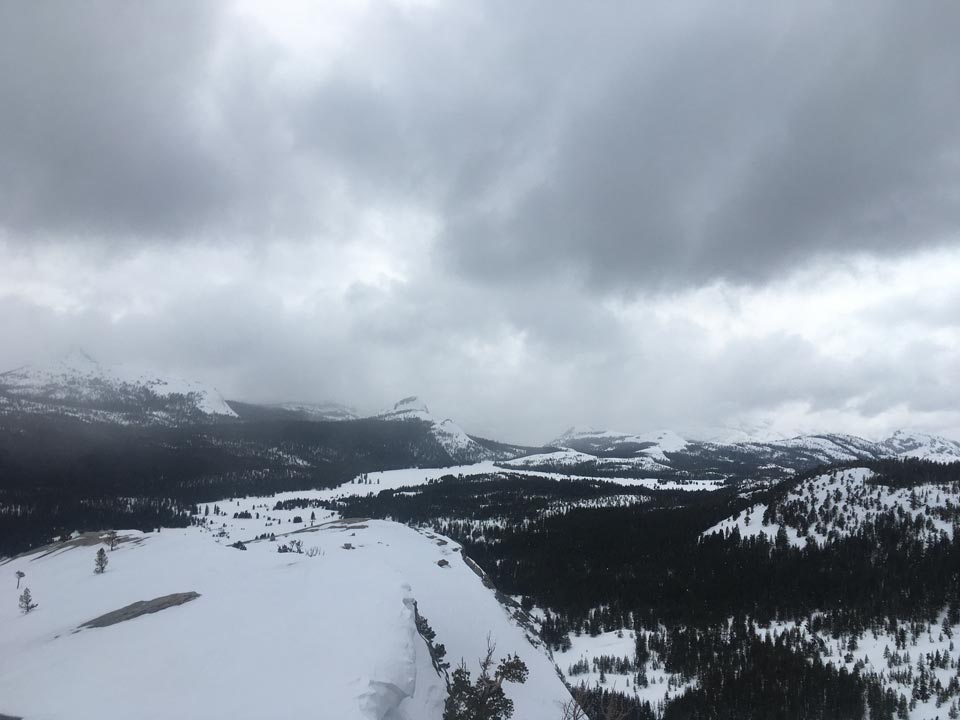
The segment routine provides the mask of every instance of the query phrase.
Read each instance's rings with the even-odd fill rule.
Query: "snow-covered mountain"
[[[703,534],[738,532],[742,538],[764,535],[773,543],[782,527],[789,543],[802,548],[808,541],[823,545],[827,540],[854,535],[866,523],[871,523],[884,514],[907,518],[914,522],[914,531],[921,536],[928,535],[953,537],[956,528],[951,517],[960,503],[960,487],[951,483],[927,484],[904,488],[878,483],[876,472],[864,467],[827,472],[803,481],[772,501],[751,506],[711,527]]]
[[[385,521],[345,521],[323,515],[316,524],[294,523],[295,516],[310,514],[301,509],[273,510],[278,497],[223,501],[222,506],[251,513],[250,520],[212,514],[204,526],[150,533],[123,531],[102,575],[94,574],[94,554],[105,544],[93,533],[0,564],[9,579],[18,569],[26,573],[20,590],[5,582],[0,610],[0,715],[55,720],[113,720],[205,717],[210,719],[323,717],[341,720],[440,720],[447,691],[443,673],[435,669],[429,644],[417,624],[417,615],[426,620],[454,668],[463,658],[475,676],[489,637],[496,645],[496,659],[516,652],[530,670],[526,683],[504,683],[505,693],[515,704],[515,718],[555,720],[570,697],[549,655],[530,632],[530,624],[518,607],[502,605],[458,544],[436,534]],[[18,611],[17,600],[23,587],[29,587],[37,608],[26,615]],[[264,533],[277,539],[253,540]],[[247,550],[230,547],[239,540]],[[294,552],[277,552],[284,545]]]
[[[381,420],[395,422],[420,421],[428,424],[432,435],[456,464],[472,463],[496,459],[505,459],[504,454],[484,445],[470,437],[457,423],[450,419],[440,419],[433,415],[425,403],[418,396],[410,396],[400,400],[391,408],[383,411],[374,417]],[[507,454],[507,458],[514,455]]]
[[[654,431],[640,434],[633,434],[607,430],[598,430],[588,427],[573,426],[549,445],[556,447],[568,448],[602,457],[612,457],[629,458],[643,456],[659,461],[666,460],[665,452],[677,452],[683,450],[688,444],[686,440],[673,431],[667,430]]]
[[[852,435],[838,434],[813,434],[774,439],[764,432],[761,439],[735,434],[738,440],[731,442],[694,440],[667,429],[637,434],[575,426],[549,444],[559,452],[514,461],[526,467],[556,470],[574,465],[585,474],[594,472],[606,475],[617,472],[737,477],[761,476],[778,479],[820,465],[895,457],[916,457],[945,462],[960,461],[960,443],[945,438],[912,432],[898,431],[889,438],[876,442]]]
[[[573,426],[547,446],[559,449],[558,454],[472,437],[453,419],[437,417],[417,396],[407,397],[381,413],[365,419],[350,407],[335,403],[291,402],[261,405],[226,400],[213,386],[125,366],[101,364],[79,350],[48,365],[27,366],[0,374],[0,416],[34,415],[137,426],[199,424],[209,429],[211,421],[231,420],[256,424],[251,433],[280,421],[347,421],[350,428],[343,433],[370,434],[366,420],[425,423],[427,430],[418,455],[434,457],[433,462],[457,465],[487,461],[508,461],[527,455],[537,456],[519,461],[519,467],[563,472],[573,466],[581,474],[700,478],[782,478],[817,465],[892,457],[916,457],[945,462],[960,460],[960,442],[922,433],[902,430],[876,443],[854,435],[823,433],[782,437],[769,426],[741,426],[710,434],[711,439],[668,430],[634,433]],[[271,437],[272,429],[261,432]]]
[[[267,407],[274,408],[292,413],[306,420],[325,421],[353,420],[361,417],[354,408],[338,403],[328,401],[317,403],[291,402],[268,405]]]
[[[0,407],[7,412],[51,412],[88,418],[133,423],[171,423],[190,419],[235,418],[236,414],[214,387],[198,382],[122,365],[107,365],[99,363],[81,350],[75,350],[66,356],[49,364],[26,366],[0,374],[0,395],[4,399]]]
[[[526,469],[552,473],[576,475],[580,474],[589,475],[600,473],[606,477],[630,477],[639,474],[655,474],[672,473],[672,468],[655,460],[644,454],[633,457],[599,456],[569,448],[563,448],[558,450],[536,453],[501,462],[500,467]]]
[[[798,428],[785,427],[772,421],[767,421],[751,422],[741,421],[726,425],[696,426],[685,429],[679,433],[688,440],[720,444],[729,444],[747,442],[776,442],[810,434]]]
[[[891,436],[881,441],[879,445],[891,454],[903,457],[912,457],[941,462],[952,462],[960,460],[960,442],[942,437],[924,433],[902,430],[898,430]]]

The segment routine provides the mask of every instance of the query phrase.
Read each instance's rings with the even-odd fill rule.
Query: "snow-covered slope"
[[[388,489],[408,488],[426,484],[447,476],[465,478],[483,476],[494,476],[505,477],[522,475],[561,480],[598,480],[631,487],[646,487],[659,490],[714,491],[723,487],[723,481],[668,480],[657,478],[638,478],[634,476],[618,476],[606,474],[602,476],[579,475],[558,465],[555,472],[542,469],[550,464],[541,462],[541,458],[551,458],[555,454],[551,453],[502,462],[487,461],[459,466],[439,468],[412,468],[366,473],[347,483],[331,489],[306,491],[296,493],[319,499],[332,500],[348,496],[365,495]],[[529,459],[536,469],[528,469],[522,463]],[[559,451],[560,456],[574,451]],[[621,462],[612,459],[611,463]]]
[[[900,488],[868,482],[876,476],[870,469],[861,467],[821,474],[794,487],[783,497],[770,504],[756,504],[708,529],[704,534],[739,532],[741,537],[765,535],[772,543],[783,526],[790,544],[801,547],[808,542],[824,543],[831,540],[849,536],[881,515],[891,513],[917,522],[916,532],[953,537],[955,528],[952,522],[944,518],[944,514],[960,505],[960,487],[949,484],[927,484],[912,488]]]
[[[771,421],[761,422],[749,422],[741,421],[729,425],[709,426],[696,426],[685,429],[681,434],[692,441],[727,445],[736,443],[753,442],[763,443],[781,441],[800,436],[806,433],[798,429],[785,428]]]
[[[6,408],[24,411],[45,412],[52,411],[81,416],[86,412],[99,419],[108,418],[130,422],[171,422],[189,417],[237,417],[235,413],[216,389],[203,383],[167,376],[122,365],[104,365],[94,360],[79,349],[48,365],[27,366],[0,374],[0,395],[7,396]]]
[[[954,462],[960,460],[960,442],[938,436],[918,432],[899,430],[878,444],[891,454],[903,457],[912,457],[941,462]]]
[[[388,421],[422,421],[430,426],[432,435],[450,456],[455,463],[470,463],[496,459],[500,459],[497,453],[475,441],[457,424],[451,419],[440,420],[430,412],[426,404],[414,395],[398,401],[393,407],[378,414],[377,418]]]
[[[293,413],[307,420],[323,421],[356,420],[359,416],[354,408],[334,402],[311,403],[297,402],[289,402],[270,405],[266,407],[275,408]]]
[[[644,472],[657,473],[671,470],[645,454],[634,457],[599,457],[572,449],[562,449],[552,452],[532,454],[500,463],[503,467],[531,469],[557,473],[567,473],[585,470],[587,475],[592,471],[602,471],[605,477],[620,471],[629,475]]]
[[[581,464],[593,462],[597,460],[596,456],[570,449],[562,449],[556,451],[529,455],[504,462],[503,465],[517,468],[538,467],[549,464],[559,467],[574,467]]]
[[[736,443],[730,446],[734,451],[750,453],[771,463],[780,463],[790,467],[794,459],[802,458],[820,464],[855,461],[861,459],[881,456],[875,444],[857,436],[833,434],[805,435],[777,441],[763,443],[757,442],[746,442]]]
[[[761,427],[760,437],[753,437],[743,428],[722,436],[736,440],[691,440],[669,430],[635,434],[575,426],[552,442],[551,446],[561,448],[561,452],[524,458],[515,463],[530,468],[552,469],[576,464],[582,474],[618,472],[649,472],[664,476],[749,479],[762,482],[782,480],[795,474],[822,465],[865,461],[894,457],[916,457],[944,462],[960,461],[960,443],[940,437],[898,430],[891,438],[876,442],[853,435],[831,433],[776,437]],[[620,464],[615,467],[610,464],[615,458]]]
[[[671,430],[661,430],[637,434],[575,426],[571,428],[549,445],[556,447],[572,449],[598,456],[629,458],[643,455],[658,461],[667,460],[665,453],[682,451],[687,445],[687,441]]]
[[[474,669],[490,634],[499,657],[516,652],[531,670],[525,685],[506,684],[518,718],[554,720],[569,697],[547,653],[529,641],[525,630],[463,559],[460,546],[445,538],[390,522],[321,520],[313,528],[293,523],[293,515],[309,515],[305,510],[273,510],[273,497],[224,502],[221,506],[260,514],[259,518],[221,523],[222,515],[210,515],[210,530],[198,527],[147,534],[124,532],[103,576],[92,573],[97,537],[82,536],[49,552],[17,558],[0,566],[11,577],[20,569],[38,607],[28,615],[18,613],[15,583],[4,583],[0,608],[0,714],[55,720],[126,720],[130,718],[336,718],[340,720],[441,720],[445,681],[433,668],[426,643],[416,630],[414,608],[427,619],[454,666],[463,658]],[[200,593],[195,600],[107,627],[78,629],[83,623],[136,602],[184,592]],[[245,552],[228,545],[239,539],[249,540],[263,532],[275,532],[278,539],[247,542]],[[302,540],[305,553],[278,553],[278,545]]]

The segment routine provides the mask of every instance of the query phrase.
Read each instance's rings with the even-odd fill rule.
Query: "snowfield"
[[[691,682],[685,682],[679,675],[664,671],[655,652],[651,652],[651,657],[644,668],[648,684],[644,686],[637,685],[635,672],[625,673],[608,672],[603,675],[593,667],[593,660],[604,656],[620,658],[631,662],[635,659],[636,632],[630,629],[606,632],[595,636],[570,634],[571,646],[569,650],[554,652],[555,660],[572,687],[601,687],[633,696],[642,702],[649,702],[654,709],[670,697],[676,697],[695,685]],[[586,673],[574,667],[577,662],[586,663],[590,668]]]
[[[309,515],[309,510],[264,511],[259,520],[233,521],[237,508],[259,512],[257,500],[224,501],[229,516],[210,514],[208,528],[166,529],[158,533],[124,532],[103,576],[92,573],[99,538],[84,535],[56,549],[0,562],[0,574],[7,578],[0,607],[0,713],[32,719],[104,720],[138,718],[321,718],[396,720],[440,720],[446,684],[432,666],[426,644],[414,627],[414,602],[435,631],[454,667],[463,657],[472,669],[485,650],[488,632],[497,646],[497,658],[516,651],[529,667],[531,675],[525,685],[505,685],[519,718],[553,720],[569,697],[547,653],[529,641],[524,630],[462,558],[460,546],[445,538],[391,522],[326,519],[311,527],[293,522],[293,515]],[[103,628],[76,630],[84,622],[139,601],[192,590],[201,596],[188,603]],[[18,612],[14,573],[21,570],[39,608],[26,615]],[[247,542],[245,552],[229,545],[239,539],[249,540],[263,532],[275,532],[278,539]],[[302,541],[305,553],[279,553],[277,547],[294,539]],[[273,507],[276,497],[261,503]]]
[[[904,681],[903,675],[913,676],[916,661],[939,654],[954,661],[960,660],[960,651],[953,642],[960,631],[960,625],[951,626],[949,635],[944,633],[944,614],[935,622],[922,624],[914,638],[912,630],[906,647],[898,652],[896,635],[890,633],[867,631],[855,641],[855,647],[851,650],[850,637],[834,638],[827,634],[810,632],[805,622],[773,622],[766,628],[758,628],[758,633],[770,633],[773,638],[798,627],[803,636],[818,638],[825,644],[824,661],[846,669],[852,673],[859,667],[861,672],[874,672],[879,674],[885,687],[910,698],[913,684]],[[909,713],[910,720],[947,720],[950,705],[937,706],[935,696],[925,701],[918,699],[916,705]],[[947,687],[957,671],[948,668],[932,667],[928,664],[929,673]]]
[[[526,469],[525,464],[541,465],[536,459],[526,464],[522,461],[539,458],[552,457],[555,453],[523,457],[513,461],[499,462],[489,461],[443,468],[413,468],[367,473],[368,484],[362,484],[348,483],[331,490],[309,491],[288,494],[329,499],[351,495],[375,494],[385,489],[422,485],[447,475],[468,477],[482,475],[498,475],[519,474],[558,480],[597,480],[627,487],[645,487],[650,489],[695,491],[700,490],[712,491],[723,487],[723,481],[705,480],[692,480],[676,481],[653,478],[606,477],[579,475]],[[561,451],[559,455],[568,456],[571,451]]]

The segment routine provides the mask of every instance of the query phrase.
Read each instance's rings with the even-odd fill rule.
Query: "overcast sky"
[[[632,3],[536,2],[115,2],[0,2],[0,367],[43,361],[78,343],[100,361],[141,364],[211,382],[230,398],[258,401],[335,399],[372,412],[412,393],[476,434],[520,442],[545,442],[573,423],[640,431],[667,426],[681,430],[742,423],[788,429],[847,431],[874,437],[902,425],[960,437],[960,8],[957,2]]]

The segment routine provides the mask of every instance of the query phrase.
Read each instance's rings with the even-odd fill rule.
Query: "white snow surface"
[[[487,461],[471,464],[441,468],[412,468],[368,473],[365,477],[369,480],[369,484],[348,483],[333,489],[288,493],[284,495],[331,498],[336,496],[374,494],[386,489],[421,485],[448,475],[459,476],[520,474],[559,480],[566,479],[599,480],[625,486],[645,487],[664,490],[715,490],[723,487],[723,481],[707,480],[695,480],[677,481],[654,478],[606,477],[579,475],[526,469],[521,462],[525,457],[514,461],[501,462]],[[555,453],[547,453],[544,457],[552,457]],[[587,455],[592,460],[596,459]]]
[[[103,365],[77,349],[68,355],[47,365],[27,366],[0,374],[0,386],[13,395],[28,398],[43,398],[53,400],[95,402],[112,393],[126,393],[140,388],[148,390],[156,396],[165,398],[175,395],[186,395],[199,411],[205,414],[233,417],[238,416],[214,387],[199,382],[160,374],[126,365]]]
[[[569,650],[554,652],[554,659],[571,686],[599,687],[635,696],[640,702],[649,702],[653,708],[670,697],[676,697],[695,685],[682,681],[681,676],[665,671],[661,664],[658,670],[653,669],[657,655],[653,650],[645,668],[648,684],[645,688],[636,684],[635,673],[626,674],[606,673],[601,685],[601,674],[591,667],[590,672],[570,674],[571,667],[578,661],[585,661],[591,666],[594,659],[603,656],[625,658],[631,661],[635,660],[636,631],[629,629],[605,632],[595,636],[570,634],[571,646]]]
[[[585,463],[593,463],[599,460],[596,456],[567,448],[556,451],[529,455],[503,462],[502,465],[518,468],[529,467],[547,464],[559,466],[574,466]]]
[[[569,696],[547,654],[528,640],[524,631],[461,558],[461,547],[448,539],[391,522],[322,520],[313,528],[291,523],[293,514],[309,516],[310,510],[272,511],[276,498],[223,501],[224,512],[247,509],[261,512],[261,519],[248,521],[209,515],[210,528],[166,529],[159,533],[121,532],[124,542],[110,554],[106,573],[97,577],[92,571],[96,545],[70,547],[0,562],[0,571],[10,576],[19,568],[39,607],[28,615],[18,614],[14,582],[6,583],[0,608],[0,712],[41,720],[113,720],[203,717],[213,719],[324,717],[340,720],[440,720],[446,691],[444,681],[432,668],[425,642],[414,629],[413,600],[447,648],[447,659],[455,666],[462,657],[473,668],[485,650],[488,632],[497,646],[497,658],[516,651],[531,670],[525,685],[507,684],[504,689],[516,704],[515,718],[554,720]],[[104,628],[75,630],[80,624],[134,602],[192,590],[202,595],[191,602]],[[228,542],[273,530],[279,539],[249,542],[247,552],[229,547]],[[294,538],[322,554],[277,553],[277,545]],[[295,536],[279,535],[298,527]]]
[[[551,469],[549,473],[557,476],[558,472],[551,472],[555,468],[573,468],[583,464],[588,464],[599,469],[610,472],[635,472],[639,470],[650,472],[669,470],[669,468],[645,454],[633,457],[600,457],[570,449],[564,449],[552,452],[529,455],[502,462],[501,466],[513,468],[525,468],[534,471],[538,468]]]

